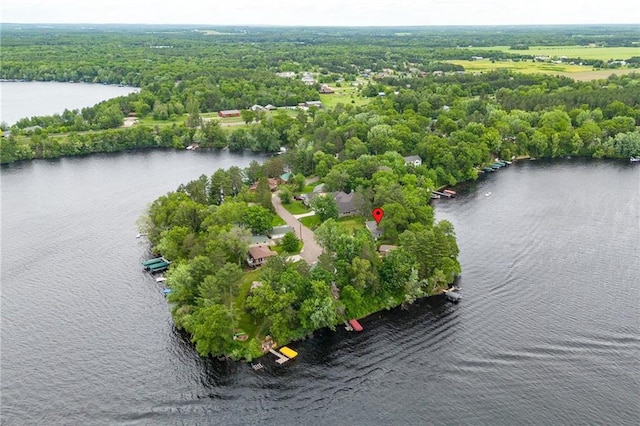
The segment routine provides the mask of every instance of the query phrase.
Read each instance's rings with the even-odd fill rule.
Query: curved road
[[[303,241],[303,248],[300,255],[308,264],[311,264],[317,262],[318,258],[322,253],[322,249],[316,241],[314,237],[314,233],[308,228],[300,223],[298,219],[297,219],[283,207],[277,191],[272,197],[272,202],[277,214],[285,220],[286,224],[293,229],[297,237]]]

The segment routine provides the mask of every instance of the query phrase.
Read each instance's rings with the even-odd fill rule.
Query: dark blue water
[[[640,167],[623,162],[593,161],[524,162],[499,171],[463,188],[458,199],[437,201],[437,217],[451,219],[457,230],[463,273],[459,283],[465,299],[455,306],[438,297],[424,300],[408,308],[380,313],[363,320],[364,333],[320,331],[313,338],[291,345],[301,353],[296,363],[282,369],[269,364],[257,374],[246,364],[200,359],[186,338],[175,331],[161,287],[140,269],[149,249],[143,239],[136,239],[135,221],[151,201],[187,181],[232,165],[246,166],[254,157],[200,152],[155,151],[23,163],[1,168],[2,210],[1,388],[3,424],[303,424],[640,424],[640,278]]]

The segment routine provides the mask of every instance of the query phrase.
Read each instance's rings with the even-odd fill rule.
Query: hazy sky
[[[239,25],[328,25],[351,26],[374,25],[478,25],[559,24],[604,23],[640,23],[640,0],[461,0],[229,0],[180,0],[176,1],[148,0],[2,0],[0,22],[9,23],[133,23]]]

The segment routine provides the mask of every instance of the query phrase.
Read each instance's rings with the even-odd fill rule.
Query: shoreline
[[[314,337],[314,333],[325,329],[329,331],[333,334],[337,333],[338,328],[344,324],[344,322],[337,322],[335,330],[332,330],[328,327],[324,327],[314,330],[303,337],[273,346],[273,349],[277,350],[288,345],[293,345],[297,346],[298,343]],[[227,361],[236,362],[245,362],[253,366],[255,362],[259,363],[263,360],[269,359],[269,364],[276,362],[266,357],[271,355],[268,350],[261,355],[250,359],[234,359],[228,355],[216,357]],[[454,285],[458,278],[457,276],[454,280],[445,287],[439,287],[435,289],[433,293],[416,299],[414,303],[424,301],[434,297],[441,296],[451,289],[460,289]],[[404,310],[404,302],[390,308],[383,308],[367,314],[357,319],[359,321],[366,319],[376,314],[382,313],[386,311],[389,312],[397,309]],[[346,330],[350,333],[353,333],[353,330]],[[299,357],[302,353],[298,353]]]

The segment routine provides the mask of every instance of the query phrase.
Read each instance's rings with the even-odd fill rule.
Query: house
[[[286,71],[284,72],[278,72],[277,71],[276,76],[284,78],[291,78],[295,77],[295,72],[290,71]]]
[[[269,237],[273,240],[281,239],[285,236],[284,235],[290,232],[294,232],[294,231],[290,226],[282,225],[284,226],[273,227],[269,233]]]
[[[252,235],[251,240],[250,246],[267,245],[271,245],[275,244],[267,235],[263,235],[261,234],[259,235]]]
[[[277,187],[279,183],[279,180],[275,178],[268,178],[268,183],[271,191],[273,192],[277,190]],[[258,182],[254,182],[250,187],[250,191],[256,191],[257,189]]]
[[[412,165],[415,167],[422,165],[422,160],[419,156],[416,155],[404,157],[405,165]]]
[[[310,86],[315,84],[316,82],[316,80],[311,76],[303,76],[301,79],[303,83]]]
[[[277,107],[271,104],[267,104],[264,108],[264,109],[269,111],[274,110],[278,109],[277,108]]]
[[[290,171],[279,176],[280,179],[285,183],[289,182],[289,181],[293,176],[293,175]],[[286,153],[286,148],[285,151]]]
[[[312,107],[323,108],[323,105],[321,101],[306,101],[304,104],[304,106],[308,107]]]
[[[338,208],[339,217],[343,217],[357,215],[358,211],[353,200],[354,192],[352,191],[348,194],[344,192],[340,191],[339,192],[335,192],[333,196]]]
[[[371,233],[374,239],[376,240],[381,236],[383,232],[379,229],[376,221],[366,221],[365,224],[367,228]]]
[[[266,108],[260,105],[256,104],[252,106],[249,109],[254,112],[266,110],[264,109]]]
[[[277,252],[271,250],[267,247],[260,245],[258,246],[254,246],[249,248],[249,257],[247,258],[247,262],[249,266],[255,267],[263,265],[267,261],[269,257],[277,256]]]
[[[218,116],[222,118],[239,117],[240,115],[240,111],[238,110],[223,110],[218,112]]]
[[[384,244],[379,246],[378,251],[380,255],[386,255],[390,252],[398,247],[399,246],[393,245],[386,245]]]
[[[334,90],[326,84],[322,84],[320,89],[319,92],[319,93],[324,94],[333,94],[334,92]]]

